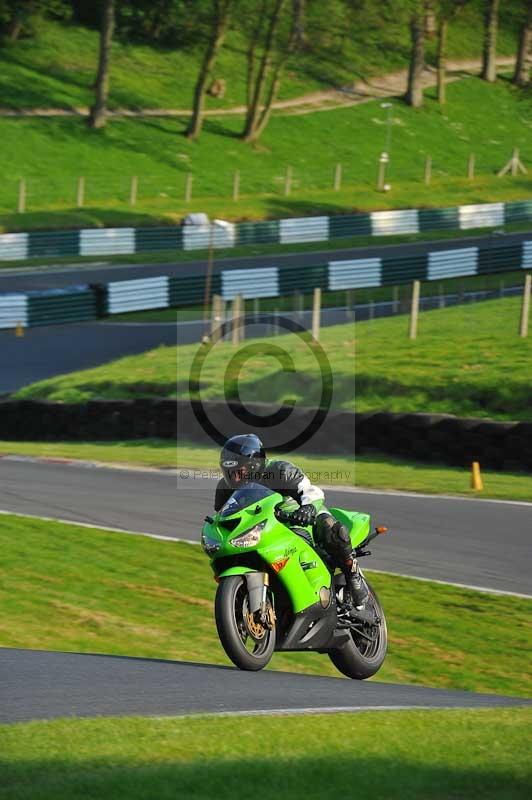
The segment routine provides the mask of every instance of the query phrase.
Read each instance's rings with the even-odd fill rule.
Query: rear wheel
[[[215,617],[219,637],[226,654],[239,669],[256,671],[264,668],[270,660],[275,648],[275,626],[272,606],[268,606],[269,627],[260,620],[258,613],[251,614],[249,610],[247,586],[245,578],[236,575],[223,578],[218,585],[215,602]]]
[[[357,624],[355,629],[351,629],[351,639],[341,648],[329,651],[329,657],[338,670],[350,678],[362,680],[371,677],[380,669],[386,655],[387,647],[387,630],[384,612],[376,594],[370,584],[366,581],[369,593],[369,597],[366,606],[367,610],[373,610],[376,616],[375,624],[363,623]]]

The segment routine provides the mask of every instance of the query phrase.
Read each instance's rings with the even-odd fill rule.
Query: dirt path
[[[288,115],[306,114],[341,107],[348,107],[374,99],[401,96],[406,92],[408,70],[404,69],[366,80],[358,80],[343,88],[316,91],[290,99],[275,102],[272,108]],[[12,109],[0,108],[0,117],[64,117],[87,116],[89,112],[88,107],[76,107],[71,109],[51,108]],[[190,115],[191,109],[138,109],[119,108],[109,111],[109,118],[181,117]],[[447,67],[447,83],[472,75],[478,75],[481,65],[480,59],[449,61]],[[205,116],[243,115],[246,110],[246,106],[236,106],[228,109],[209,109],[204,112]],[[425,68],[422,78],[423,87],[427,88],[436,85],[436,69],[430,66]],[[501,57],[496,60],[499,67],[512,67],[515,63],[515,57]]]

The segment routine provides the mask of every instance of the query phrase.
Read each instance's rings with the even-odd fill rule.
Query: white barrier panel
[[[433,280],[451,277],[474,275],[477,273],[478,257],[478,248],[474,247],[434,252],[428,254],[428,279]]]
[[[419,233],[419,223],[418,210],[403,210],[376,212],[371,213],[372,235],[377,236],[398,234]]]
[[[532,267],[532,241],[523,242],[523,246],[522,267],[524,268],[528,268]]]
[[[135,253],[135,228],[110,228],[108,229],[84,229],[80,231],[80,255],[84,256],[122,254],[131,254]]]
[[[28,308],[26,295],[17,293],[5,294],[0,295],[0,329],[13,328],[20,324],[27,328],[28,322]]]
[[[235,246],[236,229],[234,224],[221,220],[213,220],[212,231],[210,225],[183,225],[183,247],[185,250],[200,249],[207,249],[210,245],[212,236],[212,246],[215,248],[231,248]]]
[[[0,235],[0,260],[15,260],[28,258],[28,247],[29,233],[9,233]]]
[[[113,282],[108,284],[108,311],[112,314],[130,311],[169,307],[169,276],[161,276],[152,278]]]
[[[485,227],[492,227],[504,225],[504,203],[493,203],[489,204],[481,204],[461,206],[458,208],[460,229],[469,229]]]
[[[280,244],[286,244],[303,242],[326,241],[329,237],[329,217],[319,217],[284,219],[279,220],[279,228]]]
[[[240,294],[246,299],[261,297],[273,297],[279,295],[279,280],[277,268],[259,268],[253,269],[222,271],[222,295],[224,299],[230,300]]]
[[[382,273],[381,258],[354,259],[353,260],[329,262],[328,267],[328,287],[330,291],[364,287],[375,287],[381,285]]]

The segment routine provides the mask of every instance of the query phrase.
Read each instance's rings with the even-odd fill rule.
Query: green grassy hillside
[[[354,409],[356,375],[356,410],[371,410],[441,412],[501,419],[530,419],[530,396],[532,353],[532,338],[520,339],[517,334],[520,307],[518,297],[420,313],[419,339],[413,342],[407,338],[408,319],[403,316],[322,329],[321,340],[334,374],[333,407]],[[178,348],[176,376],[176,348],[162,347],[144,354],[124,358],[96,368],[42,381],[19,391],[16,397],[78,402],[93,398],[127,398],[147,396],[188,396],[188,374],[198,346],[189,345]],[[249,362],[238,382],[243,401],[294,402],[310,406],[318,404],[321,388],[315,358],[305,344],[295,337],[276,337],[275,342],[289,351],[299,371],[291,376],[279,369],[278,362],[264,355]],[[202,399],[221,399],[224,395],[224,374],[229,360],[235,352],[230,344],[220,344],[206,361],[202,377]],[[230,384],[237,376],[229,375],[228,394],[235,390]]]
[[[98,32],[79,26],[39,20],[34,37],[12,43],[5,41],[0,49],[0,107],[20,108],[45,107],[69,108],[89,105],[93,98],[90,87],[93,82],[98,51]],[[385,26],[371,19],[352,30],[352,35],[327,39],[298,53],[289,65],[281,89],[280,100],[312,91],[350,84],[355,78],[366,77],[406,67],[410,50],[408,27],[402,16],[407,0],[393,0],[400,13]],[[202,52],[196,47],[167,49],[116,40],[112,46],[110,107],[151,108],[190,108],[193,89]],[[227,91],[223,100],[208,98],[208,107],[224,108],[245,103],[245,42],[234,28],[229,34],[219,57],[216,75],[226,79]],[[450,58],[480,59],[482,44],[482,0],[474,0],[450,26],[449,53]],[[512,55],[516,52],[517,34],[513,15],[501,15],[498,55]],[[433,58],[435,43],[432,39],[428,44],[428,58]]]
[[[295,115],[276,112],[260,142],[254,148],[240,141],[241,116],[208,117],[200,141],[192,144],[182,136],[188,117],[111,120],[104,131],[88,131],[83,118],[0,117],[0,131],[4,166],[0,192],[0,230],[101,225],[136,225],[174,222],[190,211],[201,210],[231,219],[396,207],[431,206],[521,198],[531,191],[530,178],[498,179],[493,175],[508,160],[512,147],[519,146],[524,163],[532,164],[532,100],[529,93],[517,91],[504,77],[494,87],[472,77],[449,86],[447,106],[439,107],[430,88],[425,109],[412,110],[396,99],[388,179],[393,189],[387,196],[375,192],[377,160],[386,142],[385,114],[377,100],[353,107]],[[34,37],[0,47],[0,107],[85,107],[91,103],[97,48],[97,32],[79,26],[40,21]],[[368,15],[367,23],[335,43],[323,34],[290,63],[281,91],[281,99],[345,84],[408,65],[408,28],[400,12],[396,20],[385,25]],[[200,53],[197,47],[168,50],[118,41],[113,46],[109,107],[166,107],[188,109]],[[236,106],[244,101],[244,44],[236,30],[230,31],[215,74],[227,79],[228,95],[221,101],[208,98],[208,108]],[[482,30],[480,0],[474,0],[451,26],[448,56],[474,59],[480,56]],[[516,34],[513,14],[502,15],[498,55],[515,51]],[[16,214],[19,180],[26,179],[28,214]],[[78,176],[86,178],[85,209],[75,210]],[[331,191],[335,164],[343,164],[343,191]],[[433,180],[429,188],[422,183],[425,156],[433,159]],[[136,208],[128,205],[132,174],[140,179]],[[476,180],[466,181],[466,164],[471,151],[476,155]],[[293,167],[292,197],[282,197],[287,166]],[[231,200],[233,174],[240,170],[240,202]],[[185,178],[193,174],[192,203],[184,203]],[[435,40],[428,39],[428,60],[433,59]]]

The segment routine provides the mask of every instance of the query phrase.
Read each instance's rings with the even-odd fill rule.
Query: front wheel
[[[258,619],[258,615],[249,613],[248,595],[246,580],[241,576],[235,575],[222,578],[218,586],[215,601],[215,617],[219,638],[226,653],[233,663],[242,670],[256,671],[265,667],[271,659],[275,646],[275,630],[273,608],[269,607],[270,628],[266,626]]]
[[[387,651],[387,628],[384,612],[376,594],[370,584],[366,581],[369,594],[366,608],[373,610],[378,621],[374,624],[362,623],[351,631],[351,639],[341,648],[329,651],[329,657],[338,670],[348,677],[360,680],[368,678],[375,674],[381,667]]]

